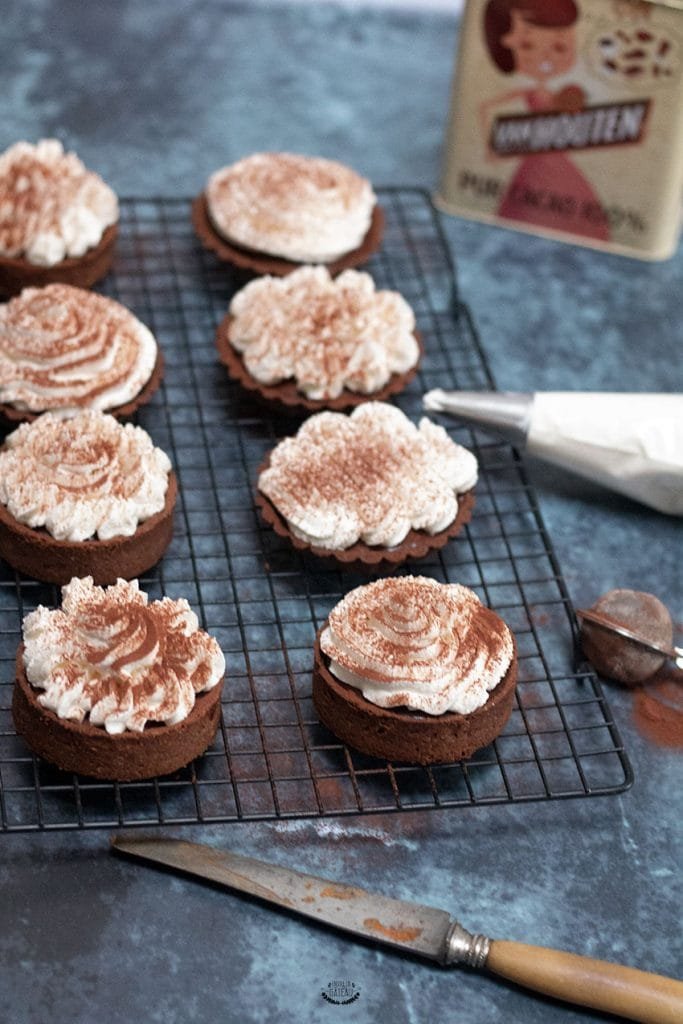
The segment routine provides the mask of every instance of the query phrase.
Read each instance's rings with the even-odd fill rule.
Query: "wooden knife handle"
[[[681,1024],[683,1020],[683,982],[648,972],[566,952],[504,940],[492,940],[485,965],[488,970],[519,984],[556,998],[619,1015],[644,1024]]]

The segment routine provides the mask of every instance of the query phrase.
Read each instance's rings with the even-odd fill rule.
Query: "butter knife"
[[[435,961],[443,966],[464,965],[488,970],[521,985],[553,997],[650,1024],[679,1024],[683,1019],[683,982],[643,971],[565,952],[471,934],[444,910],[374,894],[354,886],[332,881],[206,845],[171,838],[117,836],[112,839],[112,851],[181,871],[239,891],[360,937]]]

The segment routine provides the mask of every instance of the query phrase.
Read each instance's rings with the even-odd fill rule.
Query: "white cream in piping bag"
[[[667,514],[683,515],[683,396],[675,393],[541,392],[533,393],[445,391],[436,389],[423,396],[426,410],[449,413],[464,421],[507,437],[515,443],[525,443],[530,454],[555,464]]]
[[[665,513],[683,515],[683,396],[674,394],[645,394],[565,393],[535,393],[527,439],[527,450],[531,454],[559,465]]]

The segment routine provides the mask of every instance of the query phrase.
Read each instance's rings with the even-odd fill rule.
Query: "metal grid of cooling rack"
[[[475,450],[482,468],[474,517],[464,534],[435,554],[405,570],[471,586],[514,629],[519,649],[519,681],[512,719],[497,741],[467,762],[426,768],[380,762],[345,748],[317,721],[311,700],[312,641],[316,630],[339,597],[368,577],[342,571],[294,550],[260,522],[251,497],[256,468],[276,440],[296,430],[297,420],[268,415],[228,379],[215,354],[213,333],[241,279],[199,248],[192,234],[187,200],[124,200],[116,264],[102,290],[124,303],[153,329],[164,351],[167,371],[162,389],[136,418],[171,456],[181,484],[173,542],[164,559],[140,584],[152,596],[186,597],[225,651],[228,667],[221,728],[213,745],[202,758],[173,776],[142,783],[102,783],[62,773],[34,758],[14,732],[10,713],[14,660],[23,615],[40,603],[55,606],[59,600],[57,588],[20,577],[0,566],[0,824],[4,831],[108,827],[305,817],[528,801],[615,793],[631,785],[631,770],[599,683],[588,670],[575,668],[576,623],[566,590],[522,462],[513,448],[447,423],[451,436]],[[418,189],[394,188],[378,192],[388,220],[384,245],[368,266],[379,285],[400,290],[414,308],[427,351],[418,377],[396,401],[412,419],[421,416],[421,395],[435,385],[486,390],[494,385],[467,309],[458,301],[448,249],[427,195]]]

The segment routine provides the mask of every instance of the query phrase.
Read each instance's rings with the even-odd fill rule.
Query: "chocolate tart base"
[[[128,419],[143,405],[147,403],[159,387],[164,375],[164,360],[160,347],[158,347],[157,356],[151,376],[139,393],[126,403],[103,411],[119,419]],[[0,419],[14,425],[26,422],[32,422],[45,412],[50,410],[43,410],[39,412],[19,409],[9,403],[0,403]]]
[[[132,579],[141,575],[160,560],[171,540],[173,531],[173,512],[178,490],[175,472],[170,472],[164,508],[139,525],[135,533],[130,536],[119,536],[104,540],[68,541],[55,539],[45,529],[28,527],[12,516],[4,505],[0,504],[0,556],[17,571],[39,580],[64,585],[74,577],[92,576],[95,583],[100,585],[113,583],[119,578]]]
[[[191,216],[193,225],[196,233],[203,247],[211,251],[222,260],[228,262],[241,269],[249,271],[257,275],[284,276],[305,264],[241,247],[228,241],[217,232],[210,219],[205,194],[201,193],[193,202]],[[335,261],[323,264],[333,277],[343,270],[358,266],[366,262],[375,251],[380,247],[384,231],[384,213],[377,203],[373,211],[371,223],[367,233],[359,247],[345,254]]]
[[[213,741],[220,719],[222,681],[207,692],[197,695],[195,705],[187,718],[175,725],[149,725],[140,733],[126,732],[112,736],[102,727],[62,720],[38,703],[39,691],[33,689],[26,677],[23,661],[23,643],[17,652],[16,665],[16,679],[13,692],[12,713],[16,730],[34,753],[62,770],[100,779],[119,781],[142,780],[177,771],[202,754]]]
[[[221,362],[226,368],[230,377],[247,390],[258,395],[267,405],[276,406],[282,411],[304,413],[327,410],[344,411],[370,401],[381,401],[403,390],[416,375],[424,350],[420,334],[414,333],[419,349],[418,362],[403,374],[394,373],[383,387],[374,392],[366,394],[352,391],[346,388],[336,398],[324,399],[308,399],[299,389],[292,378],[273,385],[264,384],[255,378],[246,367],[242,354],[235,349],[229,339],[228,332],[232,318],[229,313],[218,326],[215,340]]]
[[[451,712],[436,717],[407,709],[386,709],[378,707],[365,699],[360,691],[339,681],[329,671],[327,659],[320,649],[320,630],[316,636],[313,681],[313,703],[321,722],[342,742],[364,754],[389,760],[426,765],[466,760],[477,750],[488,745],[501,733],[509,718],[513,707],[517,673],[516,647],[511,664],[502,680],[490,693],[486,704],[468,715]]]
[[[106,275],[112,263],[119,225],[115,224],[105,230],[99,243],[90,249],[82,257],[70,257],[50,267],[34,264],[24,258],[0,257],[0,294],[8,297],[18,294],[24,287],[39,287],[58,282],[86,289]]]
[[[291,530],[287,522],[267,496],[256,487],[255,502],[265,522],[274,529],[277,534],[288,539],[296,549],[310,552],[320,558],[333,560],[344,568],[376,572],[390,570],[408,560],[423,558],[432,551],[440,549],[452,538],[458,535],[471,519],[475,503],[475,491],[471,490],[458,495],[458,511],[456,517],[448,527],[432,535],[420,530],[411,529],[400,544],[392,548],[370,546],[360,540],[346,549],[329,549],[310,544],[295,535]],[[257,469],[257,478],[271,464],[269,455]]]

